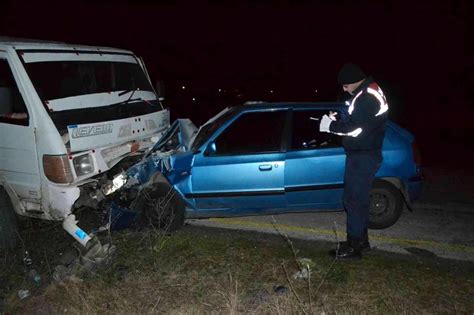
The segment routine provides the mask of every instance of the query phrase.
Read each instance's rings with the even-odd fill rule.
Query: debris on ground
[[[302,258],[298,259],[298,263],[299,261],[300,266],[307,267],[309,269],[315,269],[316,265],[316,263],[310,259],[308,258]]]
[[[53,279],[57,282],[61,282],[73,275],[80,277],[88,273],[94,273],[100,269],[104,269],[111,265],[115,257],[116,247],[111,244],[106,244],[102,245],[98,238],[94,237],[88,244],[87,248],[85,249],[85,253],[79,253],[78,257],[72,261],[69,265],[57,265],[53,274]]]
[[[282,285],[276,285],[273,287],[273,291],[278,294],[284,294],[288,292],[289,290],[288,288]]]
[[[294,274],[293,277],[295,280],[299,279],[303,279],[305,280],[309,278],[311,273],[310,270],[305,267],[302,267],[304,268]]]
[[[298,263],[301,269],[298,271],[293,275],[293,279],[306,279],[310,278],[311,272],[311,270],[315,268],[317,266],[316,265],[311,259],[307,258],[300,258],[299,260],[298,258]]]
[[[24,252],[23,262],[25,266],[26,270],[26,273],[28,280],[37,286],[41,286],[41,276],[36,267],[33,263],[33,261],[28,251]]]
[[[18,291],[18,297],[21,299],[19,300],[23,300],[29,297],[31,294],[29,290],[22,289]]]

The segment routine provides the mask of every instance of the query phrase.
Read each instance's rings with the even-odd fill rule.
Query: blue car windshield
[[[196,137],[193,142],[191,149],[194,152],[198,150],[209,138],[217,130],[226,122],[239,111],[240,111],[240,107],[232,107],[226,112],[222,115],[218,117],[215,121],[208,123],[201,127]]]

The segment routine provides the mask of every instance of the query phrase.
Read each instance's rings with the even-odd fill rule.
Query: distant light
[[[183,90],[187,89],[186,88],[183,84],[182,89]]]
[[[274,93],[274,91],[272,90],[270,90],[270,93]]]
[[[318,93],[318,90],[316,89],[313,91],[316,93]]]
[[[218,92],[222,92],[222,88],[221,90],[219,87]]]
[[[193,96],[192,101],[195,102],[196,100],[195,96],[194,98]]]

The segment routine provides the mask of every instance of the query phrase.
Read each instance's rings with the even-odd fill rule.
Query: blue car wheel
[[[171,232],[177,230],[183,226],[185,218],[185,212],[184,205],[178,193],[169,184],[160,182],[162,183],[156,183],[143,189],[139,194],[138,198],[134,202],[132,208],[139,209],[140,213],[139,221],[141,225],[157,228],[166,232]]]
[[[389,227],[396,223],[402,213],[403,207],[403,197],[400,191],[392,184],[383,180],[375,180],[370,193],[369,223],[369,229],[384,229]]]

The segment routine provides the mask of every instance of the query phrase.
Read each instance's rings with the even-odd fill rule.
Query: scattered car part
[[[71,276],[77,276],[81,277],[85,274],[93,273],[100,269],[103,269],[109,267],[115,258],[116,247],[110,244],[102,245],[100,241],[97,237],[93,237],[87,244],[87,247],[79,250],[78,257],[74,259],[67,265],[56,265],[53,275],[53,279],[57,282],[61,282]]]

